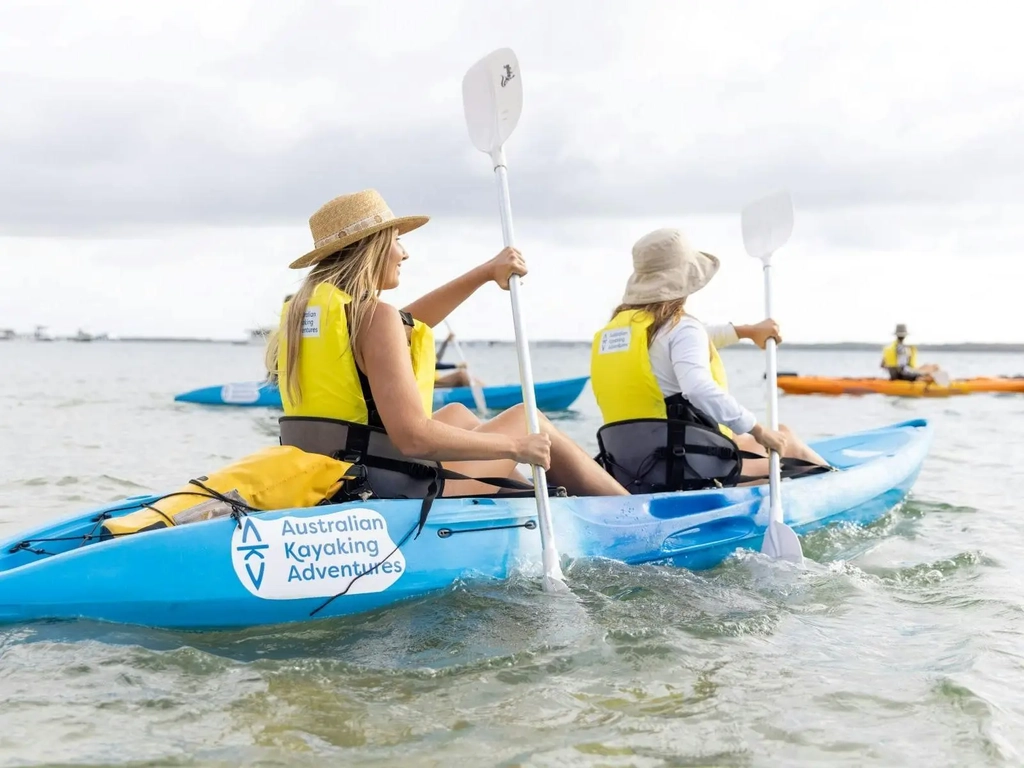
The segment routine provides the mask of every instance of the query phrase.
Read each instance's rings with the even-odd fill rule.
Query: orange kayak
[[[824,394],[831,395],[854,394],[881,394],[906,397],[943,397],[976,393],[995,392],[1015,392],[1024,393],[1024,377],[983,377],[950,381],[947,386],[920,381],[896,381],[880,378],[844,378],[778,375],[778,387],[788,394]]]

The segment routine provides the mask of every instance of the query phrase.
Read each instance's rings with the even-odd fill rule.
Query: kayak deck
[[[918,381],[896,381],[880,378],[854,378],[791,376],[781,376],[777,379],[779,388],[788,394],[821,394],[832,395],[855,394],[882,394],[906,397],[944,397],[977,393],[1024,393],[1024,377],[981,377],[969,379],[953,380],[947,385]]]
[[[159,496],[135,497],[26,532],[0,546],[0,622],[80,618],[183,629],[214,629],[284,623],[376,610],[475,578],[504,579],[519,569],[534,574],[541,566],[534,499],[491,497],[436,500],[423,529],[416,535],[420,500],[379,500],[254,513],[100,540],[97,535],[105,517],[127,514]],[[632,564],[657,563],[697,569],[714,567],[739,548],[759,549],[769,517],[768,485],[625,497],[554,497],[550,503],[557,546],[567,558],[606,558]],[[865,523],[877,519],[906,496],[927,454],[932,428],[922,419],[816,442],[812,446],[841,471],[786,480],[783,485],[785,520],[801,534],[838,521]]]

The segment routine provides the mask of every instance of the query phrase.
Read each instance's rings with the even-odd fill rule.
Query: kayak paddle
[[[793,206],[789,191],[780,191],[752,203],[743,209],[741,217],[742,234],[747,253],[763,262],[765,313],[766,318],[772,318],[771,258],[774,252],[788,241],[793,228]],[[801,544],[795,531],[784,522],[780,488],[780,457],[774,449],[769,456],[770,482],[770,517],[761,551],[770,557],[784,559],[802,565],[803,556]],[[775,338],[769,338],[766,344],[769,425],[772,430],[778,430],[778,397],[776,343]]]
[[[517,57],[509,47],[493,51],[467,70],[462,83],[464,112],[471,141],[477,149],[489,155],[497,178],[503,239],[505,247],[513,246],[513,230],[506,161],[503,145],[516,127],[522,108],[522,81]],[[544,590],[550,592],[568,592],[561,569],[552,527],[545,469],[533,464],[532,471],[536,497],[544,574],[542,580]],[[513,275],[509,282],[517,355],[528,430],[533,434],[540,433],[530,356],[519,303],[519,276]]]
[[[446,327],[448,328],[449,336],[457,355],[464,365],[464,369],[469,381],[469,385],[477,411],[482,415],[486,415],[487,411],[487,405],[483,390],[479,384],[474,379],[469,368],[469,364],[464,354],[456,336],[448,320],[445,320]]]

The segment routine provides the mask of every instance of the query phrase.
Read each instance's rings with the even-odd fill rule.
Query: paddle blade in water
[[[770,255],[787,242],[792,232],[793,224],[793,206],[791,197],[788,191],[782,190],[750,204],[742,211],[741,220],[744,245],[749,255],[760,259]]]
[[[799,565],[803,565],[803,554],[799,538],[791,527],[781,522],[771,521],[765,535],[761,552],[769,557],[777,559],[783,559]]]
[[[463,79],[463,103],[468,130],[472,142],[478,150],[488,153],[497,152],[515,129],[521,114],[523,98],[522,82],[517,58],[511,48],[502,48],[491,53],[480,60],[469,69]]]

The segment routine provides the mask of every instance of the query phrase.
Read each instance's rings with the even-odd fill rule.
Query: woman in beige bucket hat
[[[705,287],[718,271],[720,263],[716,257],[692,247],[681,230],[665,228],[648,233],[632,246],[633,269],[620,304],[613,312],[611,322],[595,335],[591,372],[593,389],[606,424],[637,419],[666,419],[675,402],[697,410],[712,428],[716,427],[744,453],[741,475],[768,478],[767,449],[774,449],[784,457],[818,465],[827,464],[785,425],[776,432],[758,423],[756,417],[728,393],[725,369],[716,350],[747,338],[763,349],[769,337],[781,341],[778,325],[770,318],[752,325],[705,325],[684,310],[687,297]]]
[[[426,224],[428,216],[396,217],[380,195],[373,189],[334,198],[319,209],[309,220],[315,247],[289,265],[294,269],[312,267],[283,316],[279,336],[271,337],[266,358],[271,378],[278,378],[286,416],[364,423],[376,416],[394,447],[403,457],[442,462],[444,467],[467,476],[523,479],[516,469],[517,463],[540,465],[548,469],[550,481],[575,495],[621,495],[627,492],[589,458],[583,450],[541,416],[542,434],[528,435],[522,406],[513,407],[482,424],[464,405],[448,405],[430,415],[429,385],[416,370],[417,335],[440,323],[467,298],[490,281],[508,291],[510,276],[528,273],[520,252],[506,247],[498,255],[407,305],[402,312],[380,299],[380,293],[399,285],[401,265],[409,256],[398,237]],[[491,494],[495,488],[472,480],[447,481],[443,496]],[[330,357],[316,357],[321,339],[333,342],[342,333],[345,341]],[[429,336],[430,378],[433,382],[433,336]]]

